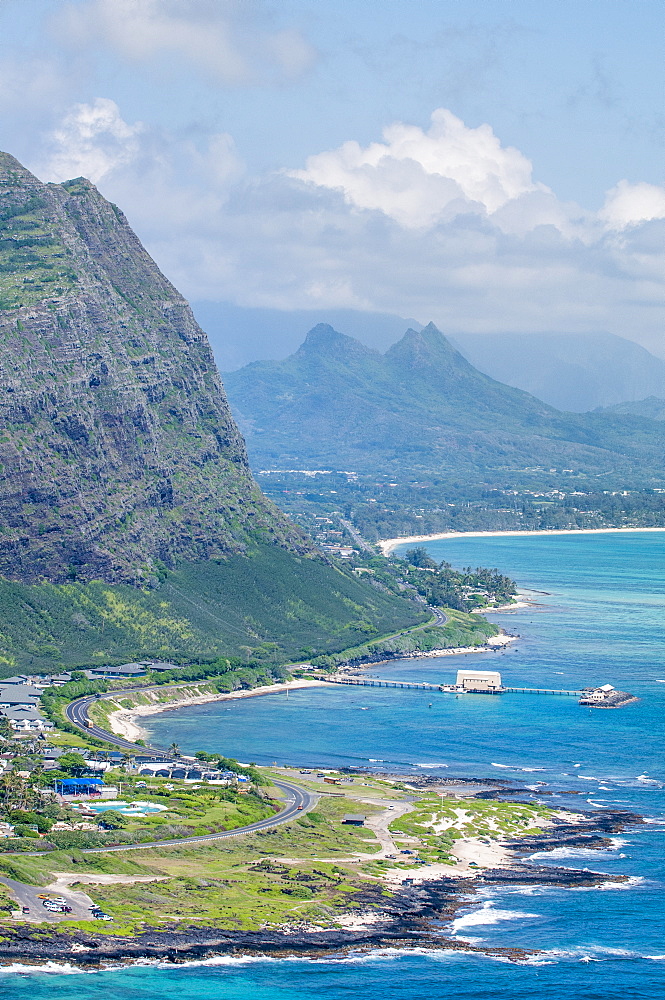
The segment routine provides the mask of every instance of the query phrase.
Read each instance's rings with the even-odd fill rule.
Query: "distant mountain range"
[[[630,415],[660,421],[665,421],[665,398],[658,398],[653,395],[645,399],[632,402],[624,402],[598,411],[610,414],[625,415]]]
[[[571,334],[563,333],[520,333],[502,332],[483,334],[456,333],[449,336],[450,342],[480,371],[506,384],[526,391],[559,409],[582,412],[651,396],[665,397],[665,362],[634,342],[608,333]],[[308,329],[323,322],[383,353],[401,337],[408,326],[419,332],[423,326],[414,320],[395,315],[346,309],[290,310],[243,307],[224,302],[199,301],[192,304],[195,316],[207,333],[220,371],[230,372],[256,360],[283,360],[297,349]]]
[[[649,396],[665,397],[665,360],[658,358],[636,343],[607,333],[589,334],[530,334],[498,333],[494,334],[456,334],[452,340],[468,360],[486,374],[505,383],[525,390],[559,409],[581,412],[625,402],[639,401]]]
[[[410,330],[383,355],[323,323],[312,329],[303,344],[291,357],[279,362],[258,361],[225,376],[225,384],[230,403],[246,438],[251,460],[255,468],[323,468],[427,473],[462,481],[510,484],[518,482],[525,470],[535,467],[569,469],[584,477],[606,476],[608,481],[649,483],[659,478],[665,449],[665,428],[644,419],[606,414],[565,414],[521,390],[503,384],[478,371],[432,323],[420,331]]]
[[[225,302],[195,301],[192,305],[195,316],[207,334],[219,368],[222,372],[235,370],[255,360],[277,360],[285,358],[297,349],[307,331],[320,322],[329,324],[375,349],[384,350],[401,337],[408,325],[419,330],[423,327],[413,319],[390,314],[344,309],[286,310],[242,307]]]

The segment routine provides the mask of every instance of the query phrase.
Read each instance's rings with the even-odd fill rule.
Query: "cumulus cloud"
[[[503,147],[488,124],[471,129],[447,109],[440,108],[433,113],[429,130],[402,123],[391,124],[383,133],[384,142],[362,147],[355,141],[346,142],[338,149],[309,157],[304,170],[291,171],[290,176],[315,185],[341,191],[348,203],[359,208],[377,209],[409,228],[428,227],[462,212],[471,210],[490,215],[521,196],[533,194],[547,195],[552,194],[545,185],[532,182],[532,164],[520,151],[512,147]]]
[[[96,184],[110,173],[135,161],[141,151],[141,141],[146,130],[141,122],[129,126],[122,118],[117,104],[111,99],[99,98],[91,104],[77,104],[70,109],[50,137],[52,151],[44,169],[50,180],[62,181],[83,175]]]
[[[72,108],[50,138],[49,155],[36,171],[46,179],[62,179],[82,172],[98,182],[103,194],[119,203],[161,267],[188,297],[286,309],[345,308],[391,312],[437,322],[444,330],[478,332],[497,330],[586,332],[604,329],[657,347],[662,341],[663,248],[665,223],[655,218],[659,205],[652,186],[621,183],[609,193],[605,208],[597,214],[560,201],[550,189],[533,181],[530,162],[517,150],[505,150],[489,128],[469,129],[451,115],[439,116],[434,136],[403,125],[387,131],[371,153],[354,144],[344,157],[340,151],[311,158],[306,169],[249,177],[229,134],[174,135],[125,121],[114,101],[102,99]],[[427,198],[437,201],[430,212]]]
[[[79,48],[104,44],[129,61],[140,63],[162,57],[182,59],[189,67],[225,84],[246,84],[275,79],[294,79],[311,66],[316,57],[315,50],[296,29],[275,30],[254,3],[243,0],[84,0],[76,3],[69,3],[58,15],[55,22],[62,40]]]
[[[665,188],[643,182],[634,184],[624,179],[607,193],[605,203],[599,214],[610,229],[623,229],[636,223],[665,218]]]

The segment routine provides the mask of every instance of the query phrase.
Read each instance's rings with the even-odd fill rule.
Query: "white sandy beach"
[[[395,549],[398,545],[450,539],[486,537],[516,537],[530,535],[538,536],[595,534],[660,532],[665,531],[665,527],[625,528],[571,529],[561,529],[525,530],[448,532],[426,535],[407,536],[383,540],[378,543],[386,556]]]

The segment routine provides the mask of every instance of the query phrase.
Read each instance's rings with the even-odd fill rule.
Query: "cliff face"
[[[244,444],[232,418],[205,334],[195,321],[187,303],[162,274],[135,236],[122,213],[84,179],[45,186],[8,154],[0,155],[0,575],[25,582],[103,579],[109,582],[147,582],[166,564],[242,553],[250,539],[262,539],[303,551],[309,546],[260,492],[249,472]]]

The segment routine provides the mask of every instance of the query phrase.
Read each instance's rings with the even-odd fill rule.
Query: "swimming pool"
[[[107,801],[92,803],[87,801],[84,806],[97,813],[101,813],[112,810],[128,816],[140,816],[167,810],[167,807],[159,804],[142,801],[133,801],[130,803],[120,800],[107,800]]]

